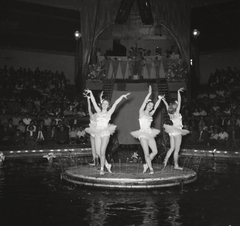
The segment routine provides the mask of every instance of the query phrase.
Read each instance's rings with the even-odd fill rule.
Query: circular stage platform
[[[75,184],[101,188],[116,189],[151,189],[164,187],[168,187],[186,184],[193,182],[197,179],[197,173],[187,167],[182,170],[175,170],[172,166],[168,166],[162,171],[162,165],[154,165],[154,172],[153,176],[148,173],[142,173],[143,168],[142,164],[133,164],[135,163],[127,164],[120,164],[114,163],[112,166],[112,173],[105,172],[105,175],[100,175],[99,167],[96,167],[87,165],[83,165],[71,167],[65,170],[62,174],[62,179]]]

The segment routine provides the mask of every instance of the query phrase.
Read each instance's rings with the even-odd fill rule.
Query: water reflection
[[[0,168],[0,186],[1,222],[8,222],[2,225],[15,225],[19,222],[23,225],[94,225],[122,225],[120,226],[131,225],[151,226],[158,225],[182,226],[203,225],[240,225],[240,217],[237,210],[240,210],[240,168],[239,160],[202,159],[199,169],[197,181],[184,187],[166,188],[150,191],[121,191],[97,190],[81,187],[63,182],[60,177],[61,168],[58,161],[49,162],[44,159],[13,159],[11,160],[6,160]],[[11,216],[14,212],[14,218]]]

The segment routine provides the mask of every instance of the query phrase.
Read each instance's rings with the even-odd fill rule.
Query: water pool
[[[61,164],[55,158],[52,163],[40,157],[27,157],[25,158],[12,158],[6,159],[0,167],[0,222],[1,226],[16,225],[47,225],[72,226],[76,225],[80,226],[89,225],[117,225],[122,226],[129,225],[147,225],[196,226],[200,225],[207,226],[240,226],[240,159],[202,158],[199,168],[197,181],[183,187],[162,188],[157,190],[147,191],[124,191],[94,190],[69,184],[61,180]]]

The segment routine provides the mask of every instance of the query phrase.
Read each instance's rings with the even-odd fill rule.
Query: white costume
[[[108,136],[112,135],[115,131],[117,126],[109,123],[110,119],[111,119],[109,115],[107,113],[103,113],[101,112],[96,114],[96,121],[91,120],[88,128],[85,129],[85,131],[94,137],[96,136],[105,137],[103,136]]]
[[[179,113],[175,113],[173,114],[169,114],[170,118],[170,119],[173,123],[173,125],[169,125],[165,124],[163,126],[165,130],[165,132],[169,134],[171,136],[181,135],[185,135],[189,133],[189,131],[181,128],[183,127],[182,123],[182,115]]]
[[[139,117],[140,130],[135,131],[131,132],[131,135],[136,138],[140,139],[142,138],[146,138],[148,140],[152,139],[157,136],[160,132],[160,130],[153,128],[151,128],[151,124],[153,120],[151,116],[149,116],[143,115],[140,119]]]

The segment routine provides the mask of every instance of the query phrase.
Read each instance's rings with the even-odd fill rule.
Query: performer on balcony
[[[97,113],[96,114],[96,127],[90,127],[85,131],[93,135],[95,139],[95,143],[96,153],[100,153],[100,162],[101,166],[100,171],[100,175],[104,175],[104,165],[110,174],[111,172],[112,174],[111,168],[111,164],[108,163],[105,156],[107,147],[109,142],[110,135],[114,133],[117,126],[109,123],[111,117],[115,110],[117,105],[120,103],[123,98],[127,98],[127,96],[131,93],[128,93],[119,97],[114,103],[110,109],[108,109],[110,105],[108,100],[103,99],[101,103],[101,108],[98,106],[91,90],[87,89],[85,91],[85,95],[89,94],[94,107]]]
[[[139,139],[144,152],[144,155],[146,163],[143,166],[143,173],[145,173],[148,169],[149,167],[150,173],[151,174],[155,173],[154,172],[152,165],[152,161],[158,152],[156,142],[154,138],[160,133],[160,130],[153,128],[151,128],[151,124],[153,120],[153,115],[155,112],[164,96],[158,96],[158,99],[154,106],[153,102],[149,99],[152,93],[152,88],[150,85],[149,88],[148,93],[143,102],[142,105],[139,110],[139,118],[140,130],[135,131],[131,132],[131,135],[135,138]],[[149,148],[152,150],[151,155],[149,152]]]
[[[170,148],[167,153],[163,163],[165,168],[167,164],[169,158],[173,152],[174,150],[174,169],[180,170],[184,169],[178,165],[178,156],[182,140],[182,135],[185,135],[189,133],[189,131],[185,129],[181,129],[183,128],[182,121],[182,115],[180,114],[181,102],[181,96],[180,92],[183,92],[184,88],[180,88],[178,91],[178,101],[168,104],[164,98],[163,101],[165,105],[171,121],[173,122],[173,125],[168,125],[164,124],[163,126],[167,134],[168,133],[170,137]]]

